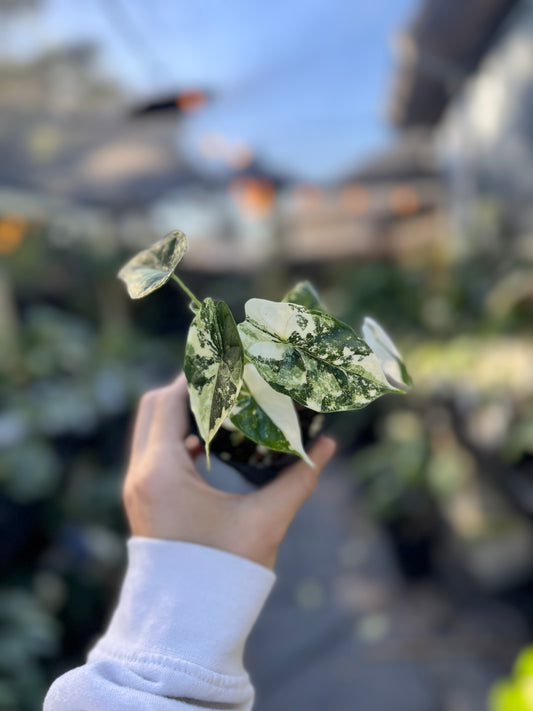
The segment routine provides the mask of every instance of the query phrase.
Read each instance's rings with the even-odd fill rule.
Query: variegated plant
[[[220,427],[236,428],[255,443],[276,451],[294,454],[309,462],[304,448],[294,401],[312,410],[325,413],[361,408],[386,393],[406,392],[410,384],[409,375],[398,351],[391,339],[373,319],[366,318],[362,327],[363,339],[350,327],[327,313],[310,282],[299,282],[279,303],[253,297],[245,305],[246,320],[237,325],[227,304],[208,297],[202,301],[196,298],[174,272],[187,250],[187,238],[182,232],[176,230],[132,259],[118,272],[133,299],[142,298],[173,278],[190,298],[194,316],[187,338],[184,365],[191,405],[200,434],[204,440],[208,462],[210,444]]]

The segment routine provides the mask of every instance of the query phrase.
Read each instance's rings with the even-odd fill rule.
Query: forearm
[[[242,661],[244,645],[274,582],[274,574],[269,570],[248,560],[217,550],[192,544],[134,537],[129,543],[129,563],[119,602],[107,631],[90,653],[86,664],[67,673],[54,682],[45,700],[44,711],[106,711],[111,708],[115,711],[177,711],[181,709],[207,708],[215,704],[224,704],[224,708],[245,711],[253,706],[253,689]]]

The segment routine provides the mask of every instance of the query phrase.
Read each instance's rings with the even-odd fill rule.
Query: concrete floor
[[[400,576],[386,538],[362,510],[354,491],[353,481],[343,460],[336,460],[322,475],[317,489],[298,514],[281,549],[277,565],[278,580],[247,646],[247,666],[256,688],[256,711],[486,711],[487,692],[494,680],[506,675],[516,654],[525,641],[525,622],[521,615],[508,605],[485,598],[458,600],[432,580],[408,584]]]

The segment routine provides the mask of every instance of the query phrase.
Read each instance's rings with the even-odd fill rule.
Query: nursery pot
[[[408,515],[396,517],[384,522],[384,527],[388,535],[397,562],[404,579],[413,580],[430,577],[435,574],[435,560],[436,550],[440,536],[440,527],[437,515],[433,510],[429,509]]]
[[[246,438],[240,431],[227,429],[223,425],[213,439],[210,447],[212,454],[228,465],[234,468],[247,480],[253,484],[259,486],[263,485],[275,478],[284,469],[300,459],[295,455],[273,451]],[[324,427],[325,415],[318,413],[295,402],[297,414],[300,422],[303,444],[306,449],[318,436]]]

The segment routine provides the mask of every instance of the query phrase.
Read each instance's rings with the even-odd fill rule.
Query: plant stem
[[[190,298],[196,306],[201,307],[201,303],[182,281],[182,280],[173,273],[171,276],[182,289]]]

